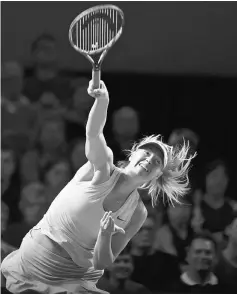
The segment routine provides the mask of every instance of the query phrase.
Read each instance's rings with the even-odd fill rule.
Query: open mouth
[[[148,170],[143,164],[139,163],[139,167],[140,165],[147,173],[148,171]]]

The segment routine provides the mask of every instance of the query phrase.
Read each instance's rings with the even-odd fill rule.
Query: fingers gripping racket
[[[70,26],[69,31],[69,40],[73,48],[77,51],[84,55],[91,63],[93,67],[92,72],[92,81],[94,89],[98,89],[100,85],[101,67],[103,61],[108,51],[114,44],[118,40],[122,33],[124,24],[124,15],[121,9],[116,6],[112,5],[99,5],[86,10],[77,16],[73,21]]]

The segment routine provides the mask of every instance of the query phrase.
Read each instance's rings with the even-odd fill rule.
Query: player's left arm
[[[125,234],[118,232],[114,234],[102,234],[100,230],[95,247],[93,262],[94,260],[94,265],[95,269],[101,270],[106,268],[112,264],[117,257],[126,246],[128,243],[139,230],[143,224],[146,219],[147,215],[147,211],[142,201],[139,201],[134,213],[128,225],[125,230]]]

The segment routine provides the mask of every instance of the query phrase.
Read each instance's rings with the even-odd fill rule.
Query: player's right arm
[[[102,168],[108,168],[109,173],[113,162],[113,154],[111,150],[107,145],[103,132],[107,117],[107,113],[109,102],[109,95],[106,87],[103,81],[100,82],[100,89],[93,89],[92,85],[92,81],[90,81],[88,90],[88,94],[96,99],[91,109],[89,114],[88,119],[86,126],[86,143],[85,150],[87,159],[93,164],[95,171],[104,169]]]

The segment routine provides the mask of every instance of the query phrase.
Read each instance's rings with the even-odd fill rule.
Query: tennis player
[[[187,157],[189,146],[184,144],[180,149],[175,149],[162,142],[161,137],[153,135],[145,138],[133,146],[128,155],[128,161],[118,166],[114,166],[112,150],[107,146],[103,133],[109,102],[109,95],[105,85],[101,80],[99,89],[94,90],[90,81],[88,92],[95,100],[88,117],[86,128],[86,155],[89,161],[78,170],[74,177],[59,194],[53,202],[41,221],[32,229],[25,236],[19,249],[8,255],[2,262],[1,271],[6,280],[6,288],[13,293],[45,293],[49,294],[62,293],[107,293],[97,288],[96,284],[106,267],[110,266],[129,241],[138,231],[147,217],[147,211],[139,196],[137,188],[148,188],[153,206],[157,203],[159,193],[171,201],[179,202],[179,197],[185,194],[188,189],[188,170],[192,157]]]

